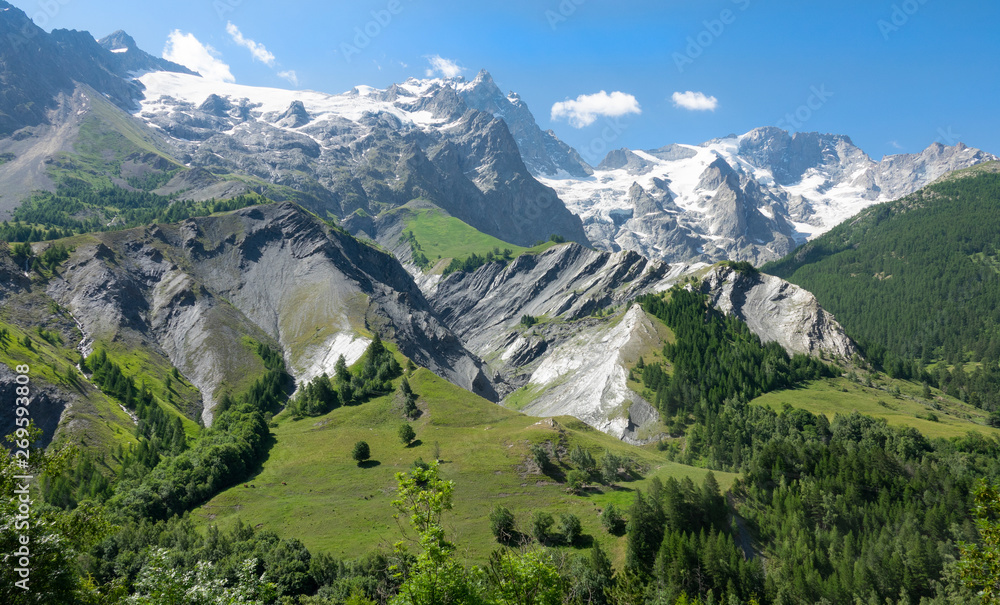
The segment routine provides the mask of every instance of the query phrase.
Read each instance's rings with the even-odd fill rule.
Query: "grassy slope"
[[[474,253],[482,256],[496,248],[500,250],[510,249],[515,257],[527,253],[539,253],[557,244],[550,241],[534,247],[528,248],[508,243],[483,233],[459,219],[447,215],[439,210],[425,209],[412,210],[408,209],[401,209],[396,212],[407,212],[406,229],[412,231],[424,254],[431,262],[436,272],[441,272],[452,258],[463,260]]]
[[[76,177],[97,186],[111,186],[110,176],[118,176],[121,160],[133,154],[154,154],[164,157],[177,168],[183,168],[152,135],[103,98],[92,98],[90,113],[81,124],[78,138],[74,146],[76,154],[61,154],[52,164],[49,169],[50,176],[57,182],[64,177]]]
[[[801,408],[817,414],[822,413],[831,419],[837,414],[849,414],[854,411],[874,417],[886,419],[890,425],[914,427],[929,438],[962,436],[971,431],[1000,436],[1000,430],[984,425],[986,417],[984,412],[945,395],[934,388],[931,402],[921,397],[921,386],[911,382],[884,379],[873,388],[854,383],[844,378],[811,381],[806,387],[768,393],[751,402],[780,411],[786,403],[796,408]],[[896,397],[884,388],[899,387],[900,396]],[[931,412],[938,418],[937,422],[926,419]]]
[[[435,443],[440,444],[443,476],[456,482],[455,507],[445,520],[449,537],[462,546],[464,557],[481,563],[496,546],[486,519],[493,505],[499,502],[514,511],[523,528],[535,510],[576,513],[583,523],[584,533],[602,541],[620,562],[624,556],[624,539],[608,536],[599,525],[598,512],[608,502],[627,507],[631,502],[634,488],[645,489],[652,476],[691,477],[699,485],[706,471],[665,461],[656,452],[628,446],[571,418],[558,418],[555,426],[492,404],[444,381],[425,370],[419,370],[409,379],[425,414],[413,423],[419,442],[406,449],[396,437],[402,419],[389,395],[358,406],[337,409],[325,416],[295,421],[281,414],[273,433],[277,441],[261,473],[249,481],[255,488],[235,487],[221,494],[193,513],[202,524],[215,523],[228,527],[238,518],[288,536],[300,537],[309,548],[351,558],[376,548],[388,548],[401,537],[390,503],[395,491],[394,473],[407,470],[415,459],[433,460]],[[550,477],[529,473],[524,467],[530,442],[559,441],[562,427],[569,450],[579,443],[598,457],[605,448],[630,456],[651,469],[646,479],[624,483],[619,490],[602,489],[587,496],[571,496]],[[367,440],[377,465],[360,469],[350,457],[354,442]],[[716,473],[723,488],[729,487],[735,475]],[[561,466],[558,475],[569,469]]]
[[[62,344],[54,344],[42,339],[36,331],[28,330],[17,322],[17,308],[21,302],[16,298],[5,301],[5,307],[0,313],[0,327],[8,329],[9,338],[0,345],[0,362],[12,368],[26,363],[30,368],[30,375],[35,386],[50,384],[76,393],[79,398],[73,409],[72,419],[77,420],[68,428],[70,435],[62,429],[58,434],[59,440],[97,451],[110,451],[114,445],[127,445],[137,443],[134,434],[135,426],[128,414],[112,400],[88,384],[86,378],[77,371],[75,367],[78,357],[74,342],[68,342],[64,337]],[[30,350],[22,343],[26,335],[32,342]]]

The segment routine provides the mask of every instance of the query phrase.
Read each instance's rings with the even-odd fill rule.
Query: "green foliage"
[[[359,465],[366,461],[370,458],[370,448],[367,442],[363,441],[359,441],[355,443],[352,452],[352,457]]]
[[[555,522],[553,517],[550,513],[542,511],[535,511],[532,517],[531,528],[531,536],[540,544],[547,544],[552,537],[552,528]]]
[[[294,417],[311,416],[321,416],[340,406],[340,398],[327,374],[323,374],[306,384],[293,399],[289,401],[287,408]]]
[[[60,183],[55,193],[38,193],[15,210],[13,223],[0,223],[0,240],[12,242],[32,242],[59,239],[75,234],[126,229],[155,222],[171,223],[216,212],[229,211],[267,202],[265,198],[255,195],[243,195],[229,200],[200,202],[178,201],[144,191],[133,191],[117,187],[95,188],[82,180],[69,178]]]
[[[976,526],[978,531],[978,543],[960,543],[961,559],[959,563],[959,569],[962,579],[966,586],[976,591],[983,605],[997,602],[1000,598],[1000,488],[981,480],[976,484],[974,493]]]
[[[615,574],[610,560],[598,541],[595,541],[588,558],[575,558],[571,564],[566,595],[568,603],[592,605],[607,605],[611,602],[612,594],[615,584]]]
[[[609,503],[603,510],[600,516],[600,520],[602,525],[609,534],[616,535],[620,535],[625,532],[626,524],[623,516],[613,503]]]
[[[410,445],[416,437],[416,434],[412,426],[408,423],[404,423],[399,427],[398,435],[401,442],[405,445]]]
[[[496,551],[491,557],[486,572],[490,582],[488,590],[489,602],[498,605],[560,605],[563,601],[563,582],[549,555],[543,552],[530,552],[519,554],[509,551]]]
[[[780,344],[773,342],[765,344],[738,318],[723,315],[708,305],[705,295],[675,286],[667,298],[653,294],[637,299],[646,311],[663,321],[676,334],[676,342],[664,345],[664,355],[674,366],[673,376],[669,376],[652,363],[643,368],[643,376],[651,390],[655,384],[655,403],[667,419],[691,415],[703,421],[727,399],[735,397],[748,401],[766,392],[789,387],[806,380],[835,375],[833,370],[815,358],[799,354],[790,359]]]
[[[643,496],[641,492],[636,491],[634,500],[629,512],[629,518],[626,528],[627,540],[626,561],[626,568],[635,574],[646,574],[652,567],[664,535],[665,518],[664,513],[659,502]]]
[[[566,239],[562,236],[555,234],[551,234],[549,240],[550,241],[556,244],[562,244],[566,242]]]
[[[580,471],[589,474],[595,471],[596,467],[596,463],[593,457],[588,450],[583,449],[578,443],[571,452],[570,455],[570,460]]]
[[[151,437],[141,440],[135,450],[129,453],[123,464],[123,471],[110,504],[127,515],[137,518],[163,519],[182,512],[247,476],[264,457],[270,442],[265,414],[277,410],[284,395],[289,378],[285,370],[281,353],[263,344],[256,344],[256,350],[267,370],[247,391],[235,400],[226,394],[217,406],[218,413],[211,428],[205,430],[189,448],[170,457],[161,456],[165,449],[156,442],[162,424],[156,421],[156,415],[148,424]],[[130,392],[137,408],[152,396],[144,389],[136,399],[134,384],[100,351],[87,360],[97,383],[116,397],[125,397],[126,406]],[[179,423],[172,423],[174,439],[182,432]],[[140,433],[146,430],[140,421]]]
[[[559,530],[563,543],[569,545],[575,545],[582,535],[582,525],[578,517],[570,513],[564,513],[560,515]]]
[[[38,496],[34,482],[19,478],[28,475],[44,480],[62,474],[72,455],[72,451],[65,449],[48,452],[37,447],[17,448],[28,454],[21,456],[8,452],[7,445],[14,446],[15,439],[8,437],[4,447],[0,447],[0,487],[5,495],[0,501],[0,548],[5,555],[4,565],[0,567],[0,602],[16,605],[35,603],[73,603],[81,588],[81,578],[77,558],[111,531],[107,519],[99,508],[88,506],[69,512],[45,505]],[[21,427],[25,432],[16,438],[34,446],[40,438],[42,432],[33,426]],[[22,496],[31,500],[29,514],[19,509]],[[19,551],[29,553],[27,566],[20,565]],[[29,569],[27,582],[18,569]],[[29,541],[26,545],[20,541],[22,535]]]
[[[609,450],[605,450],[600,462],[600,472],[601,480],[606,484],[610,485],[615,483],[618,479],[620,470],[622,466],[622,462],[621,458]]]
[[[408,419],[416,419],[421,414],[416,404],[418,398],[417,394],[413,392],[409,382],[405,376],[400,382],[399,393],[403,401],[403,415]]]
[[[438,462],[433,462],[425,468],[416,467],[408,473],[397,473],[397,497],[392,503],[399,513],[395,516],[408,515],[411,527],[417,532],[421,550],[395,598],[391,601],[394,605],[471,604],[481,602],[476,585],[454,557],[455,546],[445,539],[442,518],[444,512],[451,509],[454,486],[453,482],[441,479],[438,474]],[[396,544],[396,551],[402,554],[405,550],[401,542]]]
[[[549,456],[548,452],[544,446],[536,443],[531,445],[529,449],[532,459],[539,469],[539,470],[543,472],[549,463]]]
[[[809,289],[866,350],[867,357],[884,367],[912,373],[904,360],[944,358],[954,363],[967,352],[975,359],[1000,360],[1000,276],[996,262],[1000,241],[1000,175],[988,173],[936,183],[901,200],[873,206],[779,261],[766,265],[762,269]]]
[[[480,267],[493,262],[510,262],[513,258],[513,254],[510,249],[504,248],[502,252],[490,250],[483,255],[472,253],[463,259],[454,258],[444,270],[443,274],[446,276],[454,272],[460,271],[465,272],[472,272]]]
[[[530,328],[534,325],[538,323],[538,321],[536,317],[526,314],[521,317],[520,321],[520,325],[526,328]]]
[[[578,494],[582,493],[586,485],[589,478],[588,474],[577,469],[573,469],[567,473],[567,489],[573,493]]]
[[[760,272],[754,265],[747,261],[724,261],[721,265],[726,266],[743,275],[750,277],[757,277]]]
[[[510,510],[499,504],[494,506],[489,516],[490,528],[496,540],[501,544],[508,545],[517,535],[516,524],[514,516]]]
[[[427,271],[432,265],[431,261],[426,257],[420,244],[414,235],[412,230],[406,230],[400,237],[400,241],[409,243],[411,251],[411,257],[414,263],[423,271]]]
[[[360,369],[354,373],[349,370],[342,354],[337,360],[333,380],[325,373],[306,384],[290,402],[287,407],[293,417],[300,418],[305,416],[312,417],[324,415],[342,405],[360,405],[376,397],[391,391],[391,381],[401,375],[402,370],[393,353],[385,347],[377,333],[362,358]]]

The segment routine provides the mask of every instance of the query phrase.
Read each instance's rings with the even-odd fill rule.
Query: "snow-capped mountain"
[[[748,260],[758,264],[782,257],[803,241],[823,233],[871,204],[896,199],[923,187],[949,171],[996,159],[994,155],[959,144],[949,147],[935,143],[919,154],[892,155],[875,162],[845,136],[814,133],[790,133],[770,126],[696,145],[672,145],[649,151],[613,150],[589,177],[540,177],[542,182],[554,188],[572,211],[583,219],[588,236],[595,245],[607,250],[632,249],[654,258],[678,261]]]
[[[147,73],[137,78],[145,90],[136,115],[169,138],[189,166],[243,173],[308,194],[308,206],[348,220],[348,227],[376,238],[375,225],[368,217],[419,198],[428,200],[482,231],[512,243],[529,245],[554,233],[587,244],[580,220],[568,211],[552,190],[540,184],[531,173],[588,175],[589,167],[565,144],[537,127],[527,107],[516,97],[504,97],[485,70],[472,83],[461,79],[411,79],[383,90],[362,85],[340,95],[247,86],[207,80],[197,75],[160,71]]]

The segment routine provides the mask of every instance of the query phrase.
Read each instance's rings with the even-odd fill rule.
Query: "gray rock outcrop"
[[[707,294],[712,305],[724,313],[733,315],[744,321],[750,329],[765,342],[778,342],[788,353],[849,359],[857,352],[857,348],[831,314],[822,308],[810,292],[777,277],[764,274],[748,275],[723,266],[712,268],[702,279],[701,292]]]

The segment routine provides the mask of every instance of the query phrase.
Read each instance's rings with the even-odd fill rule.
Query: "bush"
[[[582,534],[582,525],[578,517],[572,514],[562,514],[560,517],[560,532],[566,545],[574,545]]]
[[[399,438],[401,442],[405,445],[410,445],[416,436],[415,431],[409,423],[405,423],[400,426],[398,433]]]
[[[603,482],[607,484],[612,484],[618,479],[618,471],[621,465],[621,459],[610,451],[605,451],[601,461],[601,477]]]
[[[368,444],[364,441],[359,441],[354,446],[352,453],[352,457],[359,465],[370,458],[370,449]]]
[[[582,471],[574,469],[567,474],[567,486],[570,491],[577,494],[583,491],[584,488],[588,479],[588,475]]]
[[[571,462],[579,469],[589,474],[595,470],[596,466],[594,458],[588,451],[577,445],[572,451],[570,455]]]
[[[550,538],[550,532],[554,522],[553,516],[548,513],[539,511],[533,514],[532,525],[532,535],[539,544],[546,544]]]
[[[625,527],[625,522],[620,512],[613,504],[609,503],[600,516],[601,523],[608,533],[614,535],[621,535]]]
[[[543,446],[539,444],[531,444],[530,451],[533,459],[538,466],[543,472],[549,461],[549,457],[547,452]]]
[[[527,328],[529,328],[538,323],[538,321],[536,317],[526,314],[521,317],[520,322],[521,325]]]
[[[499,543],[508,545],[516,533],[514,515],[510,510],[501,505],[495,505],[489,516],[491,531]]]

